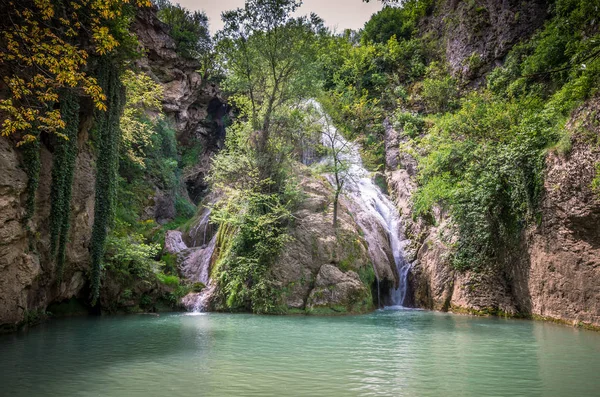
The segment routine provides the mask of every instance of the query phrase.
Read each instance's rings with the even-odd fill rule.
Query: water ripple
[[[593,396],[600,390],[600,334],[537,322],[466,317],[423,311],[386,309],[364,316],[325,318],[206,314],[198,315],[180,314],[155,316],[131,316],[58,320],[22,335],[0,336],[0,396],[15,396],[311,396]]]

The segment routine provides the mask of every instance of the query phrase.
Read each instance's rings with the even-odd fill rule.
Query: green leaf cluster
[[[107,112],[98,112],[94,132],[94,139],[98,152],[96,167],[96,180],[94,218],[94,222],[92,230],[91,247],[92,270],[91,274],[92,304],[95,305],[99,296],[106,238],[110,226],[114,218],[118,176],[120,131],[119,123],[125,101],[124,94],[124,89],[120,79],[120,72],[118,68],[109,57],[101,57],[98,81],[107,96]]]
[[[429,117],[417,129],[405,112],[397,112],[397,124],[410,140],[409,145],[419,161],[419,189],[414,198],[414,214],[433,220],[433,207],[437,205],[450,212],[457,231],[453,262],[458,269],[478,269],[495,264],[517,247],[524,227],[539,219],[538,206],[542,194],[545,157],[548,150],[569,151],[571,135],[565,128],[565,122],[576,107],[597,93],[600,80],[600,37],[592,15],[600,3],[569,0],[557,0],[551,8],[552,17],[533,38],[513,47],[504,65],[492,71],[487,78],[487,87],[466,94],[451,106],[439,106],[446,94],[436,98],[426,93],[427,78],[423,83],[423,97],[429,97],[427,110],[437,114]],[[444,76],[439,76],[430,93],[443,92]]]
[[[58,280],[62,279],[66,256],[66,247],[70,225],[72,187],[75,168],[75,164],[78,151],[77,140],[79,129],[79,98],[70,91],[64,91],[61,101],[61,114],[65,122],[64,139],[58,139],[53,159],[51,193],[50,230],[50,252],[52,256],[56,255],[56,263]]]

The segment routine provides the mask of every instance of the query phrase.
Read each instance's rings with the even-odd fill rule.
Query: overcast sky
[[[367,4],[360,0],[304,0],[298,15],[306,15],[313,11],[325,20],[326,25],[339,31],[347,28],[356,29],[361,28],[371,15],[381,9],[381,3],[374,0]],[[173,3],[178,3],[191,10],[204,10],[209,18],[211,32],[213,33],[222,28],[222,24],[220,16],[222,11],[243,7],[245,0],[172,0]]]

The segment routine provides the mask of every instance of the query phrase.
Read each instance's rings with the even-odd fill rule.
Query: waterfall
[[[191,232],[194,237],[194,247],[196,244],[196,237],[201,233],[202,246],[189,248],[182,242],[184,249],[180,249],[180,255],[183,259],[180,267],[181,271],[185,278],[194,282],[201,282],[206,286],[201,292],[188,294],[182,301],[186,308],[194,312],[204,312],[207,308],[207,304],[215,289],[210,280],[210,267],[213,255],[216,245],[217,236],[215,233],[207,243],[207,238],[208,226],[210,222],[210,210],[206,210],[200,221]]]
[[[339,156],[348,166],[343,175],[345,193],[350,202],[350,206],[368,213],[379,225],[387,233],[392,251],[399,279],[398,287],[390,291],[391,305],[396,306],[402,306],[406,298],[407,275],[410,268],[404,257],[404,245],[407,241],[403,238],[399,213],[395,205],[391,200],[374,182],[370,174],[363,165],[357,143],[347,141],[328,120],[326,115],[317,102],[310,102],[322,115],[321,122],[323,126],[322,141],[324,145],[330,147],[332,140],[335,148],[340,149]],[[370,247],[373,240],[380,239],[379,234],[363,219],[359,217],[355,220],[363,231]],[[334,176],[329,175],[328,180],[335,186]],[[375,271],[378,287],[379,285],[379,277]]]

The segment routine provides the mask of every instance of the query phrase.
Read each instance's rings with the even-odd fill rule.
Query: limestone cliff
[[[422,35],[434,35],[444,44],[443,49],[448,64],[453,74],[467,82],[480,82],[479,78],[496,66],[502,63],[503,59],[511,48],[520,41],[529,36],[544,23],[550,2],[546,0],[529,0],[525,1],[511,0],[481,0],[473,1],[446,0],[435,2],[434,15],[424,22]]]
[[[411,255],[413,266],[409,280],[415,306],[444,310],[482,314],[502,314],[539,317],[570,323],[600,326],[600,263],[598,259],[600,243],[600,196],[592,188],[592,181],[596,174],[596,166],[600,161],[600,151],[590,137],[598,135],[598,114],[600,99],[594,99],[575,112],[568,127],[573,133],[571,151],[565,155],[553,150],[547,155],[543,198],[541,204],[541,222],[530,227],[523,233],[521,247],[496,266],[482,273],[460,272],[453,270],[448,260],[451,240],[447,215],[437,212],[436,226],[428,226],[421,220],[414,221],[409,217],[403,218],[413,241]],[[409,214],[411,207],[411,194],[415,188],[414,176],[409,173],[410,161],[405,168],[389,172],[391,185],[395,187],[397,205]],[[395,130],[388,128],[388,137],[395,137]]]
[[[598,112],[600,100],[595,98],[574,112],[567,127],[571,134],[572,148],[567,155],[552,149],[546,156],[544,192],[540,204],[540,220],[522,232],[520,246],[502,254],[494,265],[479,272],[459,272],[452,267],[449,260],[456,237],[456,232],[448,215],[440,208],[434,208],[433,219],[412,218],[412,196],[418,186],[416,162],[407,152],[397,149],[405,143],[403,134],[386,122],[386,164],[389,188],[403,217],[404,226],[411,243],[407,250],[408,259],[413,264],[409,276],[409,305],[447,311],[546,318],[568,323],[600,326],[600,267],[598,263],[600,200],[592,186],[600,156],[595,139],[598,133]],[[482,0],[467,2],[450,0],[435,3],[434,12],[423,22],[421,34],[433,34],[440,44],[451,72],[462,81],[464,91],[481,84],[486,73],[502,63],[509,50],[520,41],[527,40],[544,22],[548,12],[549,1],[505,1],[499,2]]]
[[[88,299],[89,249],[94,210],[95,178],[95,151],[90,142],[89,135],[93,122],[93,107],[90,101],[83,99],[80,118],[78,155],[76,161],[71,207],[71,224],[67,248],[67,262],[62,283],[57,281],[53,262],[49,256],[49,237],[50,187],[53,153],[52,139],[42,136],[40,185],[36,195],[36,213],[26,226],[24,221],[27,179],[22,156],[15,143],[4,137],[0,137],[0,328],[12,329],[30,316],[46,311],[51,304],[78,297],[85,303]],[[164,110],[175,126],[179,142],[184,146],[193,136],[202,141],[204,150],[198,165],[186,174],[185,181],[191,196],[201,196],[205,188],[204,175],[208,167],[208,159],[224,139],[221,121],[225,108],[217,87],[206,83],[197,71],[198,67],[195,61],[183,58],[176,53],[174,40],[169,36],[167,27],[158,20],[153,9],[145,9],[138,14],[133,26],[145,55],[137,61],[137,66],[164,86],[165,96],[163,103]],[[157,190],[149,217],[157,219],[168,216],[168,208],[173,206],[173,198]],[[106,305],[115,299],[119,291],[109,279],[104,286],[102,303]],[[139,286],[150,291],[158,286]]]
[[[177,133],[177,140],[181,147],[193,145],[194,142],[201,142],[202,148],[199,161],[194,167],[185,171],[184,180],[190,199],[196,203],[207,193],[207,185],[204,179],[208,170],[211,156],[222,147],[225,137],[224,123],[223,119],[229,110],[218,87],[204,78],[199,72],[200,66],[197,60],[181,57],[176,50],[176,44],[169,34],[168,27],[158,19],[153,9],[142,9],[131,27],[138,38],[144,56],[135,63],[138,68],[164,86],[163,110],[173,124]],[[172,206],[172,197],[161,198],[167,207]],[[157,202],[157,213],[160,206]]]
[[[89,117],[81,123],[79,138],[79,150],[75,170],[71,210],[72,218],[67,251],[67,264],[63,282],[58,285],[53,262],[49,260],[49,236],[50,188],[52,161],[52,154],[46,147],[42,147],[40,185],[37,193],[36,213],[29,223],[29,231],[23,221],[27,179],[20,153],[8,139],[0,137],[0,221],[2,227],[0,233],[0,326],[9,328],[22,321],[27,314],[40,310],[45,310],[51,302],[63,300],[86,293],[87,278],[86,273],[89,267],[89,245],[93,216],[95,172],[93,166],[94,157],[87,138],[92,119]]]

